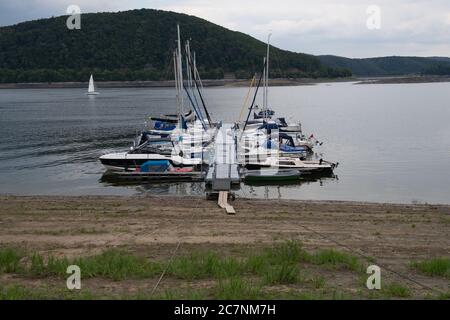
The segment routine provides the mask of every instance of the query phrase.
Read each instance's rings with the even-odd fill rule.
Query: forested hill
[[[266,47],[264,43],[240,32],[235,32],[193,16],[158,10],[143,9],[114,13],[101,13],[81,14],[81,30],[70,30],[66,28],[67,16],[31,21],[0,28],[0,82],[44,82],[67,81],[86,81],[90,73],[94,73],[97,80],[163,80],[172,78],[170,67],[173,49],[176,44],[176,24],[180,24],[183,40],[191,39],[191,48],[196,51],[199,69],[205,78],[222,78],[230,75],[239,78],[247,78],[256,71],[261,69]],[[317,57],[273,48],[271,52],[271,77],[338,77],[351,75],[347,69],[325,67]]]
[[[350,69],[355,76],[388,76],[409,75],[413,74],[418,75],[424,74],[429,75],[450,75],[450,58],[442,57],[401,57],[397,56],[359,59],[354,59],[330,55],[320,56],[319,57],[323,64],[332,67]]]

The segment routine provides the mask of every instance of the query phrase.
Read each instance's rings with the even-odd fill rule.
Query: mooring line
[[[405,275],[393,269],[386,266],[387,265],[382,265],[377,262],[375,258],[369,256],[355,250],[344,244],[343,244],[336,240],[328,237],[321,233],[317,231],[305,226],[302,224],[299,225],[308,231],[318,235],[327,240],[334,243],[339,246],[344,248],[353,253],[362,257],[368,261],[372,261],[384,269],[398,276],[399,277],[409,281],[425,289],[441,294],[444,293],[438,289],[431,287]],[[362,251],[361,249],[358,250]]]
[[[169,268],[178,250],[181,245],[181,239],[179,239],[177,243],[177,245],[170,258],[166,266],[160,276],[158,280],[152,290],[150,295],[153,296],[154,293],[157,289],[159,285],[163,279]],[[195,213],[198,208],[202,198],[201,198],[196,202],[198,203],[194,206],[193,211],[191,216],[191,220],[193,220],[194,216]],[[179,229],[180,227],[176,228]]]

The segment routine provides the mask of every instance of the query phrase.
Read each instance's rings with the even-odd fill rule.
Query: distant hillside
[[[391,76],[417,74],[444,75],[450,75],[450,58],[442,57],[431,57],[427,58],[419,57],[400,57],[396,56],[375,58],[353,59],[342,57],[329,55],[318,56],[322,63],[327,66],[337,68],[346,68],[351,70],[354,75],[359,76]]]
[[[243,33],[235,32],[196,17],[166,11],[143,9],[114,13],[103,13],[83,14],[81,18],[81,30],[67,30],[65,16],[26,22],[11,26],[0,28],[0,82],[30,82],[85,81],[91,72],[95,74],[96,80],[165,80],[171,78],[170,64],[172,60],[172,51],[176,44],[176,23],[181,25],[182,39],[192,39],[191,48],[196,51],[199,68],[204,78],[223,78],[225,74],[231,74],[238,78],[249,78],[256,71],[260,71],[265,53],[265,44]],[[271,56],[271,77],[339,77],[352,75],[346,69],[325,67],[315,56],[273,48]]]

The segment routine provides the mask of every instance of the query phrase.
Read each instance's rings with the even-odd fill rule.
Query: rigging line
[[[199,120],[200,120],[205,131],[207,130],[206,125],[204,121],[204,120],[199,112],[199,110],[197,110],[198,106],[196,108],[195,104],[192,99],[187,88],[184,85],[184,89],[190,102],[191,102],[193,108]]]
[[[201,108],[199,108],[199,103],[194,90],[193,82],[193,78],[197,77],[195,76],[196,66],[194,62],[194,68],[193,70],[189,64],[189,60],[193,59],[191,54],[190,47],[190,42],[188,42],[186,46],[186,52],[187,58],[186,56],[187,66],[187,70],[190,81],[189,82],[189,87],[191,91],[193,99],[195,103],[201,117],[203,118],[202,111],[201,113]]]
[[[153,296],[154,293],[157,289],[159,285],[163,279],[169,268],[177,252],[181,245],[181,239],[179,239],[177,245],[170,258],[165,268],[158,279],[158,280],[152,290],[150,295]],[[197,210],[202,199],[203,198],[199,198],[193,210],[192,214],[190,218],[192,220],[194,217],[196,210]],[[185,225],[182,226],[185,227]]]
[[[194,50],[194,57],[193,61],[194,69],[194,77],[199,81],[200,85],[199,91],[200,90],[203,94],[204,88],[203,83],[197,68],[196,59],[196,53]]]
[[[206,107],[205,100],[204,102],[203,96],[200,89],[199,90],[199,85],[197,79],[194,77],[193,79],[200,98],[207,118],[209,123],[209,126],[212,127],[212,121],[209,113]],[[193,65],[191,59],[188,59],[189,63],[189,65],[193,70]]]
[[[248,91],[242,107],[239,115],[238,122],[241,120],[244,110],[250,96],[251,90],[253,86],[256,79],[256,74],[255,74],[252,79],[250,83],[249,89]]]
[[[355,254],[369,261],[372,261],[384,269],[398,276],[399,277],[409,281],[425,289],[442,294],[444,293],[438,289],[431,287],[405,275],[393,269],[380,264],[372,257],[367,256],[363,253],[357,251],[342,243],[323,234],[302,224],[299,225],[308,231],[318,235],[324,239],[334,243],[335,244],[346,249],[350,252]]]
[[[247,123],[251,114],[251,112],[253,108],[256,98],[259,88],[260,87],[263,75],[263,72],[261,72],[257,87],[256,88],[253,99],[251,106],[250,106],[246,121],[245,122],[244,127],[242,132],[244,132],[247,125]],[[266,60],[264,59],[263,71],[265,68],[266,64]],[[242,134],[241,137],[242,139]]]

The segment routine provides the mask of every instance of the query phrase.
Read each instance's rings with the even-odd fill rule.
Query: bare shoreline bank
[[[294,277],[285,284],[270,280],[266,271],[242,280],[244,286],[248,285],[249,294],[258,288],[258,297],[266,298],[335,298],[337,293],[343,297],[360,299],[437,297],[435,292],[447,292],[449,281],[447,277],[425,275],[411,267],[413,262],[450,256],[450,205],[404,204],[388,204],[334,201],[307,201],[238,199],[232,203],[238,213],[234,216],[225,214],[214,201],[191,197],[125,196],[12,196],[1,195],[0,200],[0,244],[2,248],[17,248],[28,251],[28,258],[33,252],[46,256],[74,259],[85,257],[104,259],[118,250],[126,253],[125,259],[129,260],[129,254],[165,265],[179,245],[177,260],[180,268],[188,263],[200,263],[192,272],[202,267],[202,260],[195,262],[198,257],[220,255],[239,263],[250,254],[261,253],[275,245],[293,241],[299,244],[311,260],[302,261],[298,266],[301,277]],[[191,277],[185,269],[175,270],[162,281],[159,293],[172,292],[168,297],[183,298],[199,294],[207,298],[224,298],[222,290],[224,282],[209,275]],[[125,279],[111,280],[107,274],[83,280],[83,288],[95,297],[127,298],[131,295],[142,294],[147,298],[159,276],[152,273],[146,281],[124,275]],[[19,274],[0,274],[0,287],[21,286],[35,293],[44,290],[47,297],[58,296],[65,279],[45,271],[39,278]],[[376,263],[381,266],[385,291],[378,293],[369,292],[360,278],[368,276],[354,263],[358,260],[364,265]],[[384,268],[406,275],[423,285],[406,280]],[[314,260],[329,254],[335,257],[331,260]],[[263,288],[259,283],[262,276]],[[25,256],[21,261],[28,261]]]
[[[390,76],[388,77],[359,77],[332,79],[314,79],[310,78],[298,79],[271,79],[269,85],[272,86],[291,86],[314,85],[322,83],[326,83],[353,82],[358,85],[365,84],[402,84],[425,83],[450,82],[450,76]],[[174,87],[174,82],[170,80],[168,81],[100,81],[96,82],[97,88],[170,88]],[[6,83],[0,84],[0,89],[44,89],[87,88],[89,82],[55,82],[53,83]],[[217,80],[204,80],[202,84],[206,87],[248,87],[251,80],[231,79],[219,79]]]
[[[170,80],[171,81],[96,81],[97,88],[157,88],[174,87],[174,82]],[[53,83],[10,83],[0,84],[0,89],[23,89],[70,88],[87,88],[88,82],[58,82]],[[357,81],[353,78],[345,79],[307,79],[270,79],[270,86],[291,86],[312,85],[327,82],[346,82]],[[250,80],[224,79],[218,80],[203,80],[202,82],[205,87],[248,87],[250,84]]]

